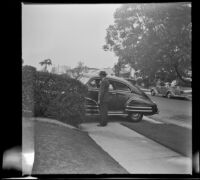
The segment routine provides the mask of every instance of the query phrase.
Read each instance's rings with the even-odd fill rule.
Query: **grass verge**
[[[112,158],[104,151],[89,137],[87,133],[81,131],[60,126],[53,124],[35,121],[35,159],[32,172],[33,175],[42,174],[127,174],[128,172],[123,168]]]
[[[143,121],[139,123],[132,123],[126,122],[120,123],[123,125],[147,137],[148,138],[153,140],[177,152],[185,156],[191,157],[192,155],[192,133],[191,129],[186,128],[171,124],[154,124],[149,122]]]

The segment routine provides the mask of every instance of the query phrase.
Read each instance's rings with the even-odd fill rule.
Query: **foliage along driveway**
[[[128,172],[123,168],[113,159],[104,151],[90,138],[87,133],[78,130],[60,126],[53,124],[35,121],[35,159],[32,172],[33,175],[42,174],[127,174]]]

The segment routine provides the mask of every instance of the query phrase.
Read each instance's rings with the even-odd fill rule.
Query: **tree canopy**
[[[103,47],[105,51],[109,50],[114,52],[118,59],[117,67],[119,68],[124,64],[129,64],[136,70],[140,70],[141,74],[144,78],[148,77],[149,81],[154,80],[159,74],[163,75],[164,79],[170,81],[178,77],[185,82],[186,71],[191,69],[191,33],[192,29],[191,16],[191,4],[187,3],[153,3],[151,4],[126,4],[117,9],[113,16],[115,20],[113,25],[111,25],[107,28],[106,43]]]
[[[51,59],[46,59],[42,61],[39,63],[41,66],[45,66],[44,67],[43,71],[45,72],[49,71],[47,70],[47,66],[53,65],[52,64],[52,63]]]

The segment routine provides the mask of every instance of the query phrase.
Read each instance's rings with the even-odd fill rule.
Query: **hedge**
[[[47,117],[54,118],[63,122],[76,126],[82,122],[85,113],[84,106],[84,102],[87,91],[87,87],[77,80],[73,79],[69,77],[50,73],[46,72],[42,72],[36,71],[36,69],[30,66],[24,66],[22,72],[23,100],[22,98],[23,104],[23,112],[30,111],[32,116],[37,117]],[[25,113],[22,114],[25,115]]]
[[[35,81],[35,77],[36,69],[34,67],[30,66],[24,66],[22,70],[22,103],[23,115],[26,115],[27,113],[31,116],[33,116],[34,110],[34,93]]]

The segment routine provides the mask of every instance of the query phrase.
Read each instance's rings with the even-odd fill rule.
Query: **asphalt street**
[[[168,99],[164,97],[153,96],[149,95],[149,96],[157,105],[159,110],[159,114],[154,115],[149,117],[153,119],[158,120],[162,122],[174,124],[185,127],[192,128],[192,101],[182,99],[178,99],[172,98],[174,99]]]

